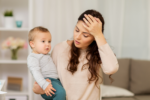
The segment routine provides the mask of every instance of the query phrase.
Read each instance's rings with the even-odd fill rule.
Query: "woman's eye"
[[[89,36],[83,35],[84,37],[88,37]]]
[[[41,41],[44,43],[46,41]]]
[[[77,29],[76,32],[79,32]]]

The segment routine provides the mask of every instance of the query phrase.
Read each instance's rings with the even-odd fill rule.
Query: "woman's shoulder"
[[[71,47],[71,45],[73,41],[71,40],[66,40],[64,41],[59,43],[54,46],[54,49],[58,49],[64,47],[62,48],[67,47]]]
[[[59,43],[54,46],[53,51],[62,50],[66,48],[70,47],[71,43],[71,40],[66,40],[64,41]]]
[[[67,41],[68,40],[64,41],[55,45],[52,51],[51,55],[54,60],[54,57],[58,57],[56,56],[59,55],[63,53],[66,53],[67,51],[67,54],[70,49],[70,46]]]
[[[66,41],[69,46],[71,46],[73,42],[73,40],[68,40]]]
[[[62,41],[64,42],[61,42],[55,45],[53,49],[54,50],[60,49],[61,48],[65,46],[65,42],[67,41]]]

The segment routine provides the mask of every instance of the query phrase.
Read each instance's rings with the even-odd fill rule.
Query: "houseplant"
[[[14,22],[13,11],[5,11],[4,14],[4,26],[7,28],[13,28],[14,26]]]
[[[16,60],[17,58],[17,53],[19,49],[23,48],[27,48],[27,42],[26,44],[25,40],[18,38],[10,37],[8,38],[2,42],[2,48],[5,49],[10,49],[11,51],[11,58],[12,60]]]

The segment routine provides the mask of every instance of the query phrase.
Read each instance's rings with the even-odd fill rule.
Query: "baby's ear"
[[[35,42],[31,41],[29,43],[32,48],[34,48],[34,43]]]

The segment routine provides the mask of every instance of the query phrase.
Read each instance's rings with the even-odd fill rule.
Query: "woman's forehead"
[[[80,31],[87,33],[89,33],[89,32],[83,25],[84,22],[82,21],[78,21],[76,25],[76,28]]]

